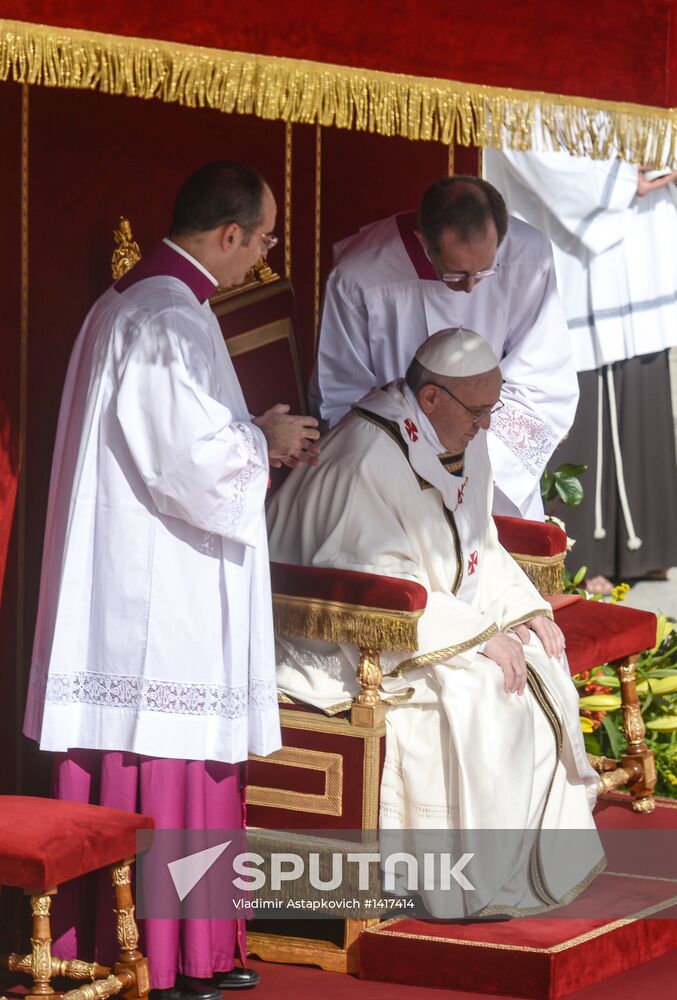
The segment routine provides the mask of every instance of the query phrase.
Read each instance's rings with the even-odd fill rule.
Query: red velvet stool
[[[590,755],[591,764],[601,773],[600,792],[604,793],[627,785],[632,795],[633,810],[640,812],[651,812],[655,805],[653,794],[656,782],[654,755],[644,742],[645,730],[636,685],[635,662],[642,651],[652,648],[656,642],[656,616],[652,613],[618,605],[610,605],[570,595],[551,598],[555,620],[565,635],[567,656],[571,673],[576,674],[607,662],[616,668],[619,677],[623,729],[629,745],[619,761]]]
[[[617,761],[604,757],[588,755],[592,766],[601,774],[600,789],[602,793],[624,786],[631,792],[634,811],[647,813],[653,811],[656,774],[653,752],[644,743],[645,729],[636,687],[635,662],[642,651],[653,648],[656,641],[656,617],[653,613],[562,594],[562,575],[567,542],[565,533],[554,524],[507,517],[494,517],[500,542],[509,551],[553,607],[555,619],[565,636],[567,655],[572,675],[607,663],[615,667],[619,675],[624,734],[628,742],[626,753]]]
[[[155,827],[150,817],[110,808],[25,796],[0,796],[0,885],[18,887],[31,895],[32,921],[32,953],[24,955],[12,954],[0,958],[0,964],[10,970],[32,975],[33,983],[28,998],[62,997],[72,1000],[100,1000],[118,993],[132,1000],[146,997],[150,988],[147,961],[138,949],[138,936],[130,878],[130,865],[136,852],[136,831]],[[105,866],[111,865],[120,956],[113,969],[79,960],[64,961],[51,957],[50,897],[55,895],[60,884]],[[50,984],[53,975],[91,982],[65,993],[57,993]]]

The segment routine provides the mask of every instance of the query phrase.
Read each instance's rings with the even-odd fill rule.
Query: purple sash
[[[427,280],[439,280],[418,239],[415,234],[417,223],[417,212],[408,212],[396,215],[396,221],[400,235],[406,251],[419,278]]]

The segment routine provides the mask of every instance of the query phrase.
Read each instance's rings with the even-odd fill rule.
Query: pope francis
[[[573,900],[605,865],[592,818],[598,779],[588,764],[579,724],[578,697],[566,664],[563,638],[549,607],[499,541],[491,515],[493,486],[485,436],[493,414],[499,409],[502,380],[496,357],[484,337],[463,328],[439,331],[419,348],[404,378],[364,396],[323,441],[321,468],[296,468],[275,497],[268,513],[272,559],[382,574],[420,582],[428,592],[427,607],[419,622],[419,649],[413,654],[382,653],[382,696],[386,704],[386,757],[381,781],[380,829],[422,831],[519,831],[514,837],[494,839],[492,864],[484,867],[475,893],[440,906],[431,898],[425,903],[435,916],[535,914]],[[310,641],[277,639],[278,685],[287,695],[332,713],[357,693],[357,648]]]

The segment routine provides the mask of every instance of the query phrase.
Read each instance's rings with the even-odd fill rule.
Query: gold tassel
[[[335,643],[347,643],[366,648],[415,651],[418,647],[417,623],[422,611],[407,612],[376,609],[342,603],[284,596],[273,594],[273,617],[276,634],[298,636]]]
[[[219,110],[226,113],[253,114],[261,118],[365,130],[417,140],[523,149],[550,147],[597,158],[618,155],[627,160],[656,167],[669,166],[677,157],[677,112],[673,109],[493,87],[300,60],[228,51],[151,39],[127,37],[0,19],[0,79],[48,86],[91,90]]]

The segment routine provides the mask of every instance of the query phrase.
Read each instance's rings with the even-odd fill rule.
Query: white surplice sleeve
[[[565,152],[504,151],[491,151],[487,175],[501,190],[506,191],[509,205],[511,186],[517,183],[540,202],[572,239],[572,243],[579,242],[593,255],[603,252],[624,238],[626,224],[622,215],[630,206],[636,194],[638,175],[637,166],[615,158],[597,161],[584,157],[575,157]],[[501,185],[501,177],[508,181]]]
[[[369,344],[369,316],[360,289],[355,287],[348,291],[340,267],[331,273],[327,281],[321,320],[317,357],[309,388],[310,410],[330,427],[334,426],[356,400],[367,394],[375,385],[374,367]]]
[[[492,417],[488,444],[495,481],[500,491],[516,508],[495,506],[493,512],[539,518],[543,516],[539,488],[541,475],[549,458],[573,422],[579,394],[576,370],[564,311],[559,297],[551,248],[546,238],[539,233],[536,237],[542,244],[539,250],[540,262],[522,270],[515,280],[520,282],[520,301],[515,303],[500,368],[505,382],[502,392],[503,408]]]
[[[198,528],[254,547],[259,537],[269,474],[266,443],[262,432],[247,419],[235,420],[227,402],[218,398],[220,387],[215,384],[214,363],[210,342],[191,316],[175,308],[140,329],[120,361],[116,414],[133,462],[160,513],[180,519]]]

